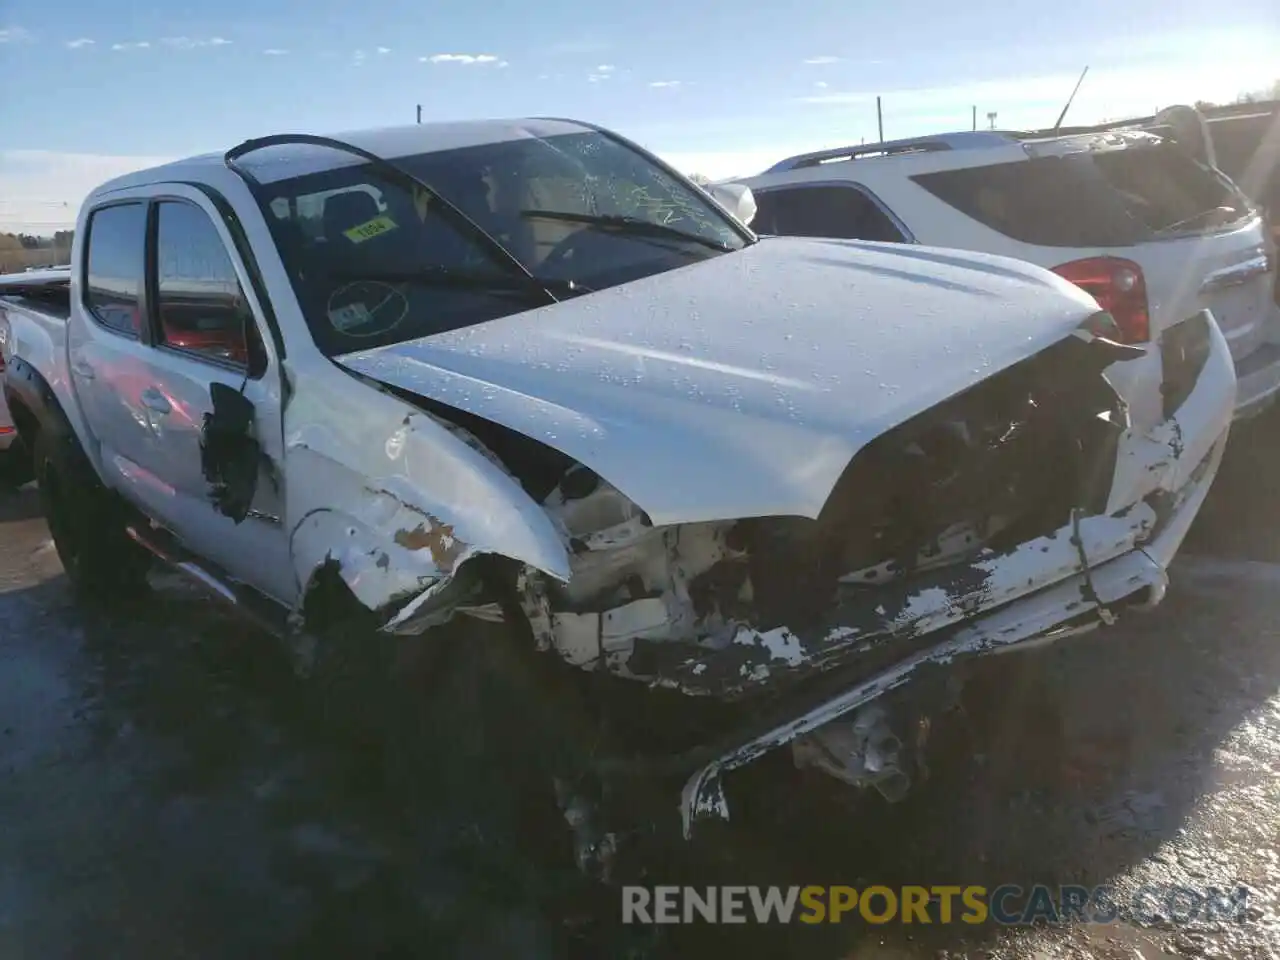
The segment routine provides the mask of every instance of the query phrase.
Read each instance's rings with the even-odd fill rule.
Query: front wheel
[[[33,454],[34,470],[41,503],[56,550],[73,588],[82,599],[110,603],[136,597],[144,588],[150,559],[144,549],[129,539],[125,529],[125,516],[120,502],[101,483],[74,437],[67,432],[52,428],[37,434]]]

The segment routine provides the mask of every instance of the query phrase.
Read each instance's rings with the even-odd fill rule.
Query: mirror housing
[[[728,182],[707,184],[704,189],[723,207],[732,215],[745,225],[749,225],[757,212],[757,206],[750,188],[744,184]]]

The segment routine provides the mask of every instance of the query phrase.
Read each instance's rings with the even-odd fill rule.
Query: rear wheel
[[[72,585],[81,598],[99,603],[112,603],[134,598],[144,590],[150,556],[126,535],[124,506],[101,483],[71,432],[54,427],[39,432],[34,445],[33,462],[41,503],[57,553]]]

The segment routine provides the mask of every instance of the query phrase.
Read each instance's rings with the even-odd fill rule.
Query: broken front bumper
[[[1120,446],[1112,492],[1112,515],[1079,519],[1050,537],[1035,540],[1000,558],[998,571],[1005,590],[988,593],[980,611],[935,594],[936,610],[913,609],[912,637],[930,634],[938,638],[925,649],[919,648],[838,693],[794,707],[788,719],[758,724],[709,762],[702,763],[686,780],[679,800],[684,833],[690,837],[695,820],[708,816],[729,817],[722,776],[835,720],[911,680],[918,668],[999,651],[1031,640],[1056,640],[1112,621],[1111,607],[1123,601],[1151,605],[1162,599],[1168,583],[1167,570],[1207,494],[1222,457],[1235,404],[1236,380],[1226,342],[1214,323],[1208,357],[1194,387],[1169,419],[1145,435],[1130,434]]]

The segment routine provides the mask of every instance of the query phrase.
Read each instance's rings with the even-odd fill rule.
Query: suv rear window
[[[1015,240],[1045,246],[1074,247],[1130,246],[1161,234],[1217,228],[1251,214],[1247,204],[1237,192],[1174,145],[1157,146],[1040,157],[1020,161],[913,176],[914,182],[966,215]]]

